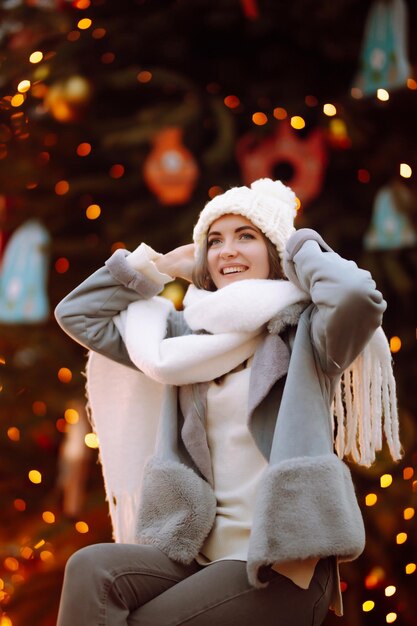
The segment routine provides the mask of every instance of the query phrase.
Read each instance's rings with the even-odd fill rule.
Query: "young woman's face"
[[[270,270],[267,248],[264,238],[260,230],[249,220],[241,215],[227,214],[214,221],[210,227],[207,240],[207,266],[213,282],[218,289],[238,280],[258,278],[263,279],[268,278]]]

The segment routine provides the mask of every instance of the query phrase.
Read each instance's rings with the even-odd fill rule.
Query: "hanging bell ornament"
[[[183,130],[177,127],[172,127],[159,131],[154,138],[154,147],[145,162],[143,174],[146,183],[149,188],[157,197],[160,202],[166,205],[181,204],[187,202],[190,198],[194,189],[198,175],[198,167],[192,154],[182,143]]]

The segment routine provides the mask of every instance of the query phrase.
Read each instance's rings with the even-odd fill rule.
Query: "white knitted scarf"
[[[289,281],[276,281],[254,279],[235,282],[215,292],[201,291],[190,285],[184,301],[184,317],[194,334],[165,339],[168,318],[173,308],[171,302],[163,298],[153,298],[132,303],[116,322],[122,335],[132,361],[145,375],[160,383],[179,385],[208,381],[227,373],[253,354],[269,322],[289,307],[306,301],[306,294]],[[380,327],[375,333],[364,350],[344,372],[337,386],[333,406],[336,428],[335,448],[340,457],[351,456],[355,462],[368,466],[375,460],[375,453],[382,448],[382,430],[385,435],[393,459],[398,460],[401,455],[395,385],[388,340]]]
[[[154,380],[166,384],[181,385],[209,381],[227,373],[252,356],[270,320],[289,307],[307,299],[306,294],[289,281],[252,279],[235,282],[215,292],[200,290],[191,285],[184,300],[184,318],[194,334],[165,338],[168,318],[174,307],[169,300],[157,297],[132,303],[115,321],[121,333],[131,359],[138,369]]]

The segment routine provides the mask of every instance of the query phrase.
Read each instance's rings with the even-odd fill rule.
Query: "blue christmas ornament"
[[[28,323],[41,322],[47,319],[49,314],[49,307],[46,289],[48,266],[48,257],[47,250],[50,239],[49,235],[45,228],[36,220],[29,220],[15,231],[7,245],[0,270],[0,323]]]
[[[404,86],[411,73],[407,50],[407,10],[404,0],[376,0],[371,7],[367,18],[361,55],[361,66],[354,82],[354,87],[358,87],[364,95],[374,95],[380,87],[388,90]]]
[[[417,241],[417,236],[407,216],[397,208],[398,198],[390,187],[384,187],[376,195],[370,227],[364,238],[364,247],[368,250],[380,250],[399,249],[416,245]]]

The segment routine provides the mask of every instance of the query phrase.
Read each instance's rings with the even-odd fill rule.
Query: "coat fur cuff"
[[[162,286],[154,281],[148,278],[142,273],[136,270],[126,262],[126,258],[129,253],[123,249],[118,249],[113,254],[105,263],[106,266],[112,277],[126,287],[135,291],[141,296],[146,299],[150,298],[158,294],[161,290]]]
[[[142,501],[139,512],[136,538],[139,544],[155,545],[170,558],[181,563],[188,564],[197,556],[203,544],[213,525],[216,513],[217,502],[213,491],[206,481],[201,478],[191,469],[177,462],[171,461],[164,461],[155,458],[150,461],[145,470],[143,486]]]
[[[336,555],[340,561],[352,560],[358,557],[364,549],[365,537],[362,516],[357,502],[349,468],[334,454],[317,457],[302,457],[284,461],[270,468],[263,478],[256,505],[248,553],[248,575],[250,583],[256,587],[266,586],[259,581],[258,574],[260,568],[276,563],[313,558],[324,558]]]

